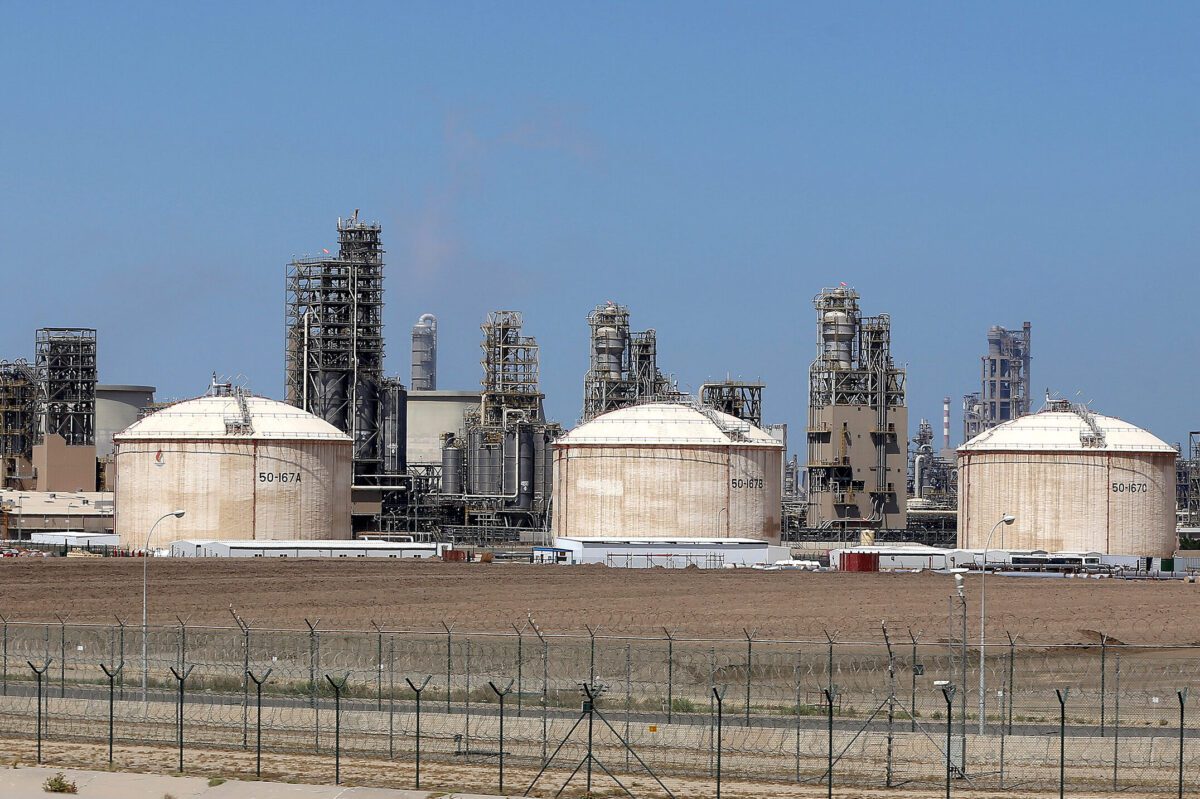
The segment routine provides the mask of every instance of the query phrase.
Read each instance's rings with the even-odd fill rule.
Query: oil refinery
[[[820,560],[841,546],[987,549],[994,520],[1013,513],[1016,521],[998,543],[1005,549],[1163,558],[1188,547],[1200,520],[1200,433],[1192,433],[1185,451],[1115,417],[1049,395],[1039,408],[1031,398],[1032,323],[982,328],[978,385],[962,386],[962,439],[952,442],[951,391],[944,392],[940,436],[927,418],[910,427],[906,368],[893,349],[893,316],[846,283],[816,292],[813,338],[788,343],[795,358],[812,346],[805,431],[789,440],[787,425],[770,421],[760,380],[705,381],[693,395],[659,364],[659,331],[634,329],[632,308],[609,300],[581,313],[576,335],[587,341],[578,424],[548,419],[538,343],[520,310],[496,308],[481,320],[478,388],[449,388],[439,378],[439,315],[422,311],[411,326],[407,386],[387,361],[383,226],[361,220],[357,211],[336,221],[337,252],[290,260],[284,270],[283,397],[275,400],[214,375],[206,393],[179,402],[156,402],[154,386],[100,384],[98,330],[50,326],[34,332],[32,359],[14,351],[0,366],[0,533],[14,542],[49,534],[114,536],[127,549],[194,540],[207,553],[223,542],[297,542],[272,552],[306,551],[302,542],[361,540],[547,553],[567,557],[552,541],[698,541],[757,541]],[[177,506],[187,514],[150,535],[159,516]]]

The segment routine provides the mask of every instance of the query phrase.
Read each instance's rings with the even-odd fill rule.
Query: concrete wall
[[[461,439],[464,435],[463,412],[480,404],[480,393],[475,391],[413,391],[408,394],[407,457],[410,464],[441,463],[441,436],[447,432],[452,432]]]
[[[33,467],[36,473],[34,490],[42,492],[57,492],[96,491],[97,468],[96,449],[95,445],[69,446],[59,434],[48,434],[41,444],[34,445],[32,455]]]

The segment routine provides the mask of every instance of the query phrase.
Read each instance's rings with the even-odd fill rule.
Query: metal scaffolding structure
[[[582,422],[587,422],[601,414],[644,401],[676,401],[683,398],[674,382],[658,369],[656,332],[652,329],[640,332],[630,332],[628,308],[610,301],[595,308],[588,316],[591,343],[589,368],[585,377]]]
[[[36,331],[35,346],[35,368],[37,384],[37,441],[43,441],[46,435],[59,434],[69,446],[95,445],[95,411],[97,376],[97,330],[88,328],[41,328]]]
[[[964,395],[963,406],[964,442],[997,425],[1027,415],[1031,410],[1031,388],[1030,377],[1031,355],[1031,322],[1024,322],[1020,331],[993,325],[988,332],[988,353],[981,358],[981,391]]]
[[[920,419],[917,436],[912,439],[909,464],[908,483],[908,494],[911,498],[923,500],[922,505],[927,508],[957,508],[957,466],[935,451],[933,446],[934,436],[932,425],[927,419]]]
[[[320,417],[352,437],[354,444],[354,471],[356,483],[371,482],[384,472],[383,420],[384,356],[383,320],[383,253],[380,224],[359,222],[357,209],[351,218],[337,220],[339,251],[336,257],[297,259],[288,264],[285,313],[286,401]]]
[[[907,438],[907,410],[905,404],[905,370],[895,367],[890,352],[890,316],[862,317],[856,290],[843,286],[823,290],[814,300],[817,318],[817,356],[811,365],[808,433],[808,527],[905,527],[906,511],[902,493],[905,482],[907,452],[899,443]]]
[[[517,311],[498,310],[490,313],[481,327],[483,334],[481,363],[483,370],[481,405],[481,424],[486,425],[504,424],[506,412],[521,411],[528,419],[540,419],[542,415],[542,402],[544,398],[539,385],[539,351],[536,339],[522,334],[523,316]]]
[[[736,417],[759,427],[763,427],[762,414],[762,392],[765,385],[761,382],[746,382],[727,379],[723,382],[702,384],[700,392],[700,401],[702,405]]]
[[[1181,452],[1177,462],[1177,513],[1180,526],[1192,528],[1200,527],[1200,431],[1190,431],[1189,436],[1188,448],[1186,456]]]
[[[37,427],[37,383],[34,368],[25,360],[0,361],[0,485],[8,485],[9,481],[21,475],[21,470],[30,460]]]

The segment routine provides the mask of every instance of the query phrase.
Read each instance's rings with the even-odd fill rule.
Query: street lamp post
[[[148,532],[143,552],[143,603],[142,626],[142,688],[143,702],[147,701],[148,675],[148,647],[147,636],[148,632],[147,595],[147,571],[150,541],[159,523],[170,517],[181,518],[185,515],[185,511],[181,509],[166,513],[155,521]]]
[[[978,726],[979,734],[983,735],[985,731],[985,640],[986,606],[985,581],[987,570],[987,559],[992,535],[1002,526],[1011,526],[1015,521],[1015,516],[1006,513],[1001,518],[991,529],[986,540],[981,563],[980,630],[979,663],[979,684],[978,711],[979,719]]]

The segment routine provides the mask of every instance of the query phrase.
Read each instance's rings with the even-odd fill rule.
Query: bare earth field
[[[823,640],[826,629],[841,641],[878,641],[881,621],[903,634],[907,627],[926,641],[945,636],[951,581],[946,575],[677,570],[385,561],[174,560],[157,558],[149,562],[150,623],[173,623],[177,614],[191,624],[232,626],[231,605],[256,628],[304,628],[304,619],[319,620],[323,629],[367,629],[372,621],[393,629],[440,630],[442,621],[463,631],[506,631],[530,617],[546,632],[583,632],[587,624],[610,635],[661,635],[664,625],[679,637],[718,638],[740,637],[744,628],[760,639]],[[1102,633],[1126,644],[1194,644],[1200,642],[1200,615],[1186,611],[1200,601],[1200,584],[1099,579],[991,577],[986,580],[989,629],[1038,643],[1096,643]],[[111,623],[115,615],[134,623],[141,617],[142,559],[11,559],[0,561],[0,613],[14,621],[52,621],[57,613],[75,623]],[[969,612],[978,608],[979,576],[967,576]]]

